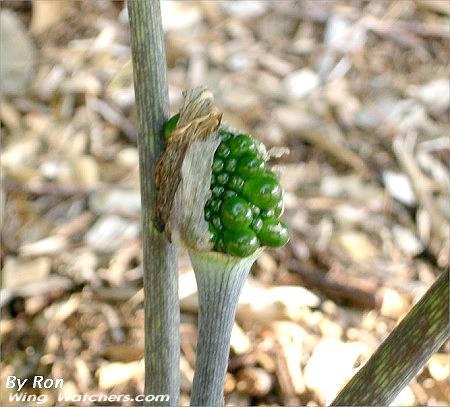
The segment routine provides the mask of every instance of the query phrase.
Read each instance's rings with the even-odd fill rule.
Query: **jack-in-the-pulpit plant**
[[[159,218],[156,223],[161,230],[165,230],[171,238],[187,248],[197,280],[199,301],[197,358],[191,398],[191,406],[219,406],[223,404],[223,386],[228,362],[230,338],[240,293],[252,265],[265,246],[280,247],[287,243],[289,239],[287,228],[280,218],[283,211],[283,193],[276,174],[266,166],[268,156],[265,147],[251,136],[231,128],[220,122],[223,115],[214,107],[212,94],[205,88],[196,88],[185,93],[185,100],[179,114],[172,117],[164,127],[166,149],[157,166],[158,204]]]

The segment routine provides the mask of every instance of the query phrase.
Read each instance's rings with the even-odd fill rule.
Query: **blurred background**
[[[338,391],[449,264],[449,9],[447,0],[359,1],[172,1],[162,1],[172,112],[176,112],[182,99],[181,90],[201,84],[209,86],[227,122],[252,134],[269,146],[288,147],[291,153],[273,162],[279,171],[285,191],[285,218],[291,230],[291,243],[278,251],[267,250],[256,263],[241,299],[232,338],[229,370],[225,383],[226,403],[242,406],[254,405],[321,406],[332,401]],[[1,1],[1,160],[2,260],[1,331],[2,351],[0,395],[4,406],[9,395],[3,384],[9,374],[24,378],[40,375],[65,379],[61,395],[143,393],[143,312],[137,136],[126,4],[121,1],[59,1]],[[186,254],[180,255],[182,403],[187,405],[195,361],[197,299],[195,280]],[[396,399],[394,405],[448,405],[450,399],[448,347],[446,343]],[[58,390],[41,390],[54,401]]]

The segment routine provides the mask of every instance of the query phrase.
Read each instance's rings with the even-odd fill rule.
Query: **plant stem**
[[[449,336],[449,272],[443,272],[437,280],[388,337],[362,368],[357,373],[344,388],[333,402],[333,406],[346,406],[363,405],[368,406],[389,405],[397,395],[410,381],[424,365],[431,355],[436,352]]]
[[[128,1],[135,91],[137,110],[139,121],[139,133],[138,140],[142,213],[143,265],[145,308],[145,393],[157,395],[168,394],[171,400],[165,404],[159,401],[149,405],[178,405],[180,376],[179,371],[179,310],[177,286],[177,254],[175,245],[169,243],[165,235],[158,232],[154,225],[156,202],[155,165],[162,152],[164,144],[161,135],[161,129],[168,116],[168,92],[163,31],[162,27],[159,1],[150,0]]]
[[[191,406],[209,406],[218,407],[224,405],[223,388],[228,362],[231,333],[234,321],[239,296],[252,264],[262,251],[258,251],[253,255],[247,258],[240,259],[214,252],[200,252],[191,250],[189,253],[196,277],[198,289],[199,303],[198,325],[199,327],[197,348],[196,365],[191,397]]]

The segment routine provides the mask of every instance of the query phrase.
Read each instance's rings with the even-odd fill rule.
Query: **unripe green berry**
[[[226,185],[229,179],[229,174],[225,172],[222,172],[216,176],[216,184],[222,185]]]
[[[278,182],[269,176],[264,176],[262,177],[252,177],[245,181],[243,188],[243,195],[253,203],[263,209],[269,209],[278,203],[282,196],[281,188]]]
[[[259,242],[255,233],[251,229],[247,228],[243,228],[241,229],[225,229],[223,235],[223,239],[226,251],[230,254],[234,256],[241,257],[246,257],[254,253],[259,246]]]
[[[217,157],[213,159],[212,168],[213,173],[220,173],[223,169],[224,165],[224,161],[221,159]]]
[[[225,161],[224,168],[228,173],[232,173],[236,170],[237,160],[238,159],[234,158],[230,157]]]
[[[263,225],[263,220],[259,217],[255,217],[257,218],[254,218],[251,224],[251,229],[256,233],[260,231]]]
[[[279,181],[278,177],[273,171],[268,168],[263,168],[259,170],[258,170],[257,174],[261,176],[265,176],[265,177],[273,179],[275,182],[279,183]]]
[[[256,233],[262,245],[274,247],[280,247],[286,244],[289,240],[289,236],[288,231],[285,224],[274,218],[271,218],[263,220],[261,229]]]
[[[219,135],[221,139],[222,142],[226,142],[227,141],[232,137],[233,137],[233,134],[222,129],[219,130]]]
[[[211,191],[212,191],[212,193],[213,197],[218,198],[222,195],[224,191],[224,187],[222,186],[217,185],[213,187]]]
[[[237,196],[235,197],[228,198],[222,203],[221,214],[221,219],[224,225],[229,228],[240,228],[244,227],[249,226],[252,221],[252,214],[251,210],[247,201]]]
[[[274,217],[279,218],[282,214],[284,210],[284,204],[282,199],[280,199],[280,200],[273,208],[274,213]]]
[[[260,169],[264,167],[264,162],[262,158],[258,156],[254,155],[247,155],[242,157],[239,161],[237,165],[237,172],[241,175],[245,176],[249,176],[256,173]]]
[[[251,209],[254,216],[258,216],[259,215],[261,211],[259,207],[253,204],[250,204]]]
[[[215,157],[222,158],[227,158],[230,154],[231,153],[230,149],[225,143],[221,143],[218,147],[215,153]]]
[[[223,194],[223,197],[224,199],[237,196],[237,193],[234,191],[230,189],[226,189]]]
[[[205,212],[204,210],[205,216],[205,220],[209,221],[212,217],[213,216],[213,212],[210,207],[205,207]]]
[[[217,215],[212,218],[212,225],[219,231],[221,231],[223,228],[223,224],[220,217]]]
[[[256,144],[252,137],[248,135],[244,134],[239,134],[228,141],[229,146],[233,157],[240,157],[249,153],[253,153],[257,151]]]
[[[244,185],[244,179],[237,175],[232,175],[227,185],[228,185],[228,188],[234,191],[239,192],[241,191]]]
[[[220,210],[222,203],[221,199],[211,199],[209,206],[213,212],[217,213]]]
[[[264,219],[271,218],[275,218],[275,212],[273,208],[271,208],[267,210],[261,210],[260,215],[261,218]]]

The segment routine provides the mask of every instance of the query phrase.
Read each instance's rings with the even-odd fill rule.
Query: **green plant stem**
[[[200,252],[191,250],[189,253],[196,277],[198,289],[199,307],[198,324],[199,328],[197,348],[196,366],[191,396],[191,406],[207,406],[218,407],[224,405],[223,389],[228,362],[231,333],[235,317],[239,296],[252,264],[261,252],[259,249],[254,255],[242,259],[214,252]]]
[[[142,212],[143,264],[145,307],[145,393],[157,395],[166,394],[170,396],[170,401],[165,404],[159,401],[147,405],[178,405],[180,376],[179,371],[179,310],[177,286],[177,254],[175,245],[171,244],[164,235],[158,232],[154,226],[156,202],[155,165],[162,152],[164,144],[161,136],[161,129],[168,116],[168,92],[163,31],[162,27],[159,1],[151,0],[129,0],[128,5],[136,102],[139,124],[139,133],[138,140]]]
[[[341,391],[333,402],[332,406],[352,406],[361,405],[368,406],[389,405],[399,393],[419,371],[434,352],[436,352],[449,336],[449,272],[443,272],[418,303],[411,310],[367,362]]]

